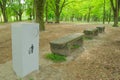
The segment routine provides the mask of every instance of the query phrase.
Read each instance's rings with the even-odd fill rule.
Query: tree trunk
[[[59,9],[60,11],[60,0],[56,0],[55,4],[56,6],[55,15],[55,19],[56,19],[55,23],[59,23],[60,13]]]
[[[87,22],[90,22],[90,17],[91,11],[91,7],[89,7],[88,17],[87,18]]]
[[[55,19],[56,19],[55,23],[59,23],[60,17],[59,13],[57,12],[55,15]]]
[[[8,21],[7,15],[6,14],[6,10],[4,10],[6,9],[2,10],[3,18],[4,18],[4,22],[7,23]]]
[[[111,19],[111,7],[110,10],[108,14],[108,25],[110,23]]]
[[[120,11],[120,0],[118,0],[118,7]]]
[[[74,14],[72,14],[71,19],[72,23],[74,20],[73,21],[74,18]]]
[[[103,24],[105,24],[105,15],[106,17],[105,5],[105,3],[106,5],[105,0],[104,1],[103,12]]]
[[[38,22],[40,27],[40,30],[43,31],[45,30],[44,19],[44,10],[45,0],[35,0],[36,8],[36,22]]]
[[[115,5],[113,1],[114,0],[110,0],[112,9],[113,10],[114,18],[114,22],[113,27],[118,27],[118,19],[119,9],[118,6],[119,8],[118,4],[119,4],[118,0],[115,0]]]
[[[46,22],[48,22],[48,2],[46,2],[46,6],[45,8],[46,14],[45,12],[46,16]]]
[[[32,20],[32,14],[30,12],[29,16],[29,20]]]
[[[20,7],[18,13],[19,19],[19,21],[22,21],[22,13],[23,13],[21,8]],[[20,1],[20,0],[19,1],[19,6],[21,7],[22,5]]]
[[[55,23],[59,23],[60,21],[60,16],[62,11],[65,6],[69,4],[70,3],[65,3],[69,0],[49,0],[51,4],[50,6],[53,11],[54,11],[55,17]]]
[[[2,17],[0,17],[0,22],[2,22]]]
[[[0,0],[0,7],[2,12],[3,18],[5,23],[9,21],[8,20],[6,10],[6,6],[7,0]]]
[[[22,21],[22,14],[17,15],[19,16],[19,21]]]
[[[33,0],[33,10],[32,14],[33,16],[33,20],[34,20],[36,16],[35,11],[35,6],[36,8],[35,4],[35,0]]]
[[[114,13],[114,22],[113,26],[116,27],[118,27],[118,12],[117,9]]]
[[[85,14],[84,16],[84,20],[82,21],[86,21],[86,17],[87,18]]]
[[[18,21],[18,15],[14,16],[16,17],[16,21]]]

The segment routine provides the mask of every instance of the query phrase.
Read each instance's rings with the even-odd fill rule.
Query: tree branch
[[[115,6],[114,8],[113,0],[110,0],[111,6],[113,10],[114,12],[115,10]]]
[[[61,13],[63,8],[69,4],[74,2],[76,1],[66,2],[66,0],[64,0],[62,5],[60,9],[60,12],[58,13]]]
[[[48,4],[48,5],[55,13],[55,8],[56,10],[55,6],[55,2],[54,4],[53,0],[49,0],[51,4]]]
[[[65,6],[66,0],[64,0],[60,9],[59,13],[60,15],[64,6]]]
[[[118,6],[120,10],[120,0],[118,0]]]

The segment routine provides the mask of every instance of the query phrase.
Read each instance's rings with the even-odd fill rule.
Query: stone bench
[[[105,26],[101,26],[99,27],[95,27],[97,28],[99,33],[105,32]]]
[[[75,50],[75,49],[79,48],[83,48],[83,35],[84,37],[83,33],[73,33],[75,34],[71,34],[60,38],[52,41],[50,42],[50,46],[52,53],[57,54],[63,55],[66,56],[71,55],[69,54]]]
[[[85,32],[83,32],[85,35],[85,37],[91,38],[98,35],[98,29],[96,28],[92,28],[94,29],[87,29],[83,31]]]

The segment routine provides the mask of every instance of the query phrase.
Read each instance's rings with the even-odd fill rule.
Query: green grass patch
[[[94,38],[90,37],[84,37],[84,40],[92,40]]]
[[[35,80],[32,78],[28,79],[31,80]]]
[[[45,56],[47,59],[54,61],[52,62],[61,62],[66,61],[66,57],[65,56],[52,53],[50,53]]]
[[[18,80],[23,80],[21,78]]]
[[[83,32],[87,35],[93,34],[94,30],[90,31],[85,31]]]
[[[74,45],[73,44],[72,49],[76,49],[80,47],[79,45]]]

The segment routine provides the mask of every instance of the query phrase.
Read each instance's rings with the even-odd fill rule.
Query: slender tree
[[[23,2],[22,4],[20,0],[11,0],[11,1],[10,5],[12,10],[13,10],[16,15],[15,14],[17,21],[19,18],[19,21],[22,21],[22,15],[25,9],[25,4]]]
[[[62,6],[60,10],[60,0],[55,0],[55,8],[56,6],[55,13],[56,23],[59,23],[59,20],[61,12],[63,7]],[[64,0],[63,4],[64,6],[65,1],[66,0]]]
[[[43,31],[45,30],[44,19],[44,11],[45,1],[47,0],[35,0],[36,10],[36,22],[38,22],[40,26],[40,30]]]
[[[118,0],[118,5],[120,11],[120,0]]]
[[[19,21],[23,21],[22,20],[23,9],[21,8],[22,6],[21,2],[19,1],[21,0],[18,1],[19,5],[19,8],[18,12],[16,11],[19,17]]]
[[[27,9],[26,10],[26,14],[29,15],[29,18],[27,19],[32,20],[33,18],[33,12],[34,14],[33,9],[34,11],[33,6],[33,2],[34,4],[33,0],[25,0],[25,4]]]
[[[45,12],[46,18],[46,22],[48,22],[48,1],[46,0]]]
[[[118,21],[119,9],[119,5],[118,7],[119,3],[119,0],[110,0],[111,5],[113,12],[114,18],[114,22],[113,26],[116,27],[118,27]],[[114,1],[115,1],[115,2],[114,3]]]
[[[106,14],[105,7],[106,9],[105,5],[106,7],[105,3],[106,4],[105,0],[104,0],[103,5],[103,24],[105,24],[105,18]]]
[[[70,3],[72,3],[67,1],[69,0],[50,0],[51,5],[50,6],[53,11],[54,11],[55,17],[55,22],[58,23],[59,23],[60,17],[61,14],[64,7]]]
[[[108,13],[108,25],[110,23],[111,19],[111,11],[112,13],[111,6]]]
[[[91,22],[90,21],[91,9],[93,7],[89,6],[88,11],[88,12],[87,22]]]
[[[90,0],[90,2],[88,4],[88,13],[87,18],[87,22],[90,22],[91,12],[92,8],[93,8],[92,4],[92,0]]]
[[[0,0],[0,6],[3,17],[5,23],[8,22],[7,14],[6,10],[7,0]]]
[[[35,0],[31,0],[33,1],[33,7],[32,5],[33,9],[32,13],[33,15],[33,19],[35,20],[36,15],[35,12],[36,14],[35,10],[36,12],[35,8],[36,10],[35,5]]]

